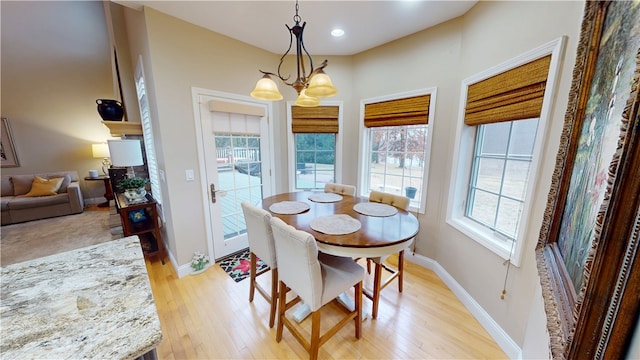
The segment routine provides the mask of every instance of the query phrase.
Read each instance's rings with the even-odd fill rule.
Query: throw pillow
[[[34,179],[34,175],[13,175],[11,179],[14,189],[14,195],[16,196],[25,194],[29,192]]]
[[[64,179],[63,177],[57,178],[45,179],[35,175],[32,185],[31,190],[23,196],[30,197],[43,196],[47,196],[56,195]]]

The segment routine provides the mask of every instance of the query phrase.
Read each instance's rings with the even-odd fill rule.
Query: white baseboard
[[[167,247],[165,243],[165,247],[169,261],[173,267],[176,271],[178,278],[181,278],[185,276],[190,274],[192,271],[190,264],[191,263],[187,263],[181,266],[178,266],[175,258],[169,249]]]
[[[436,261],[427,257],[408,251],[406,251],[405,260],[409,261],[432,271],[441,279],[479,322],[510,359],[521,359],[522,356],[521,349],[510,337],[493,319],[449,273]]]

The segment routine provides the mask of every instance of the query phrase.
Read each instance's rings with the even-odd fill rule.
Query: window
[[[341,113],[340,106],[323,104],[317,107],[288,106],[292,138],[290,152],[290,159],[296,162],[290,166],[291,172],[291,186],[293,191],[323,189],[327,182],[338,182],[339,158],[335,155],[339,154],[339,132]]]
[[[412,94],[402,95],[398,98],[388,98],[364,100],[364,142],[362,171],[360,196],[368,196],[371,190],[386,192],[409,197],[411,206],[423,212],[426,196],[426,183],[429,159],[430,140],[429,131],[429,110],[434,94],[426,94],[422,93],[418,95]]]
[[[524,242],[528,228],[529,212],[533,202],[533,194],[546,123],[549,111],[558,59],[564,39],[559,39],[512,60],[463,81],[461,94],[465,97],[457,132],[447,218],[448,223],[482,245],[519,267]]]
[[[160,186],[154,141],[149,106],[146,90],[142,58],[140,57],[137,65],[135,78],[137,95],[141,116],[141,122],[143,133],[143,139],[145,150],[152,194],[157,203],[162,205],[162,194]]]
[[[335,158],[336,138],[335,134],[327,133],[303,133],[299,134],[294,134],[295,140],[295,150],[296,166],[295,189],[323,189],[325,184],[329,182],[335,182]]]
[[[477,130],[476,144],[466,210],[466,216],[482,225],[511,240],[515,240],[523,209],[533,154],[533,150],[538,123],[538,118],[529,120],[505,122],[484,125],[480,125]]]

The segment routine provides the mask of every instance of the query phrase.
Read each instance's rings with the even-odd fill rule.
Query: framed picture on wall
[[[585,9],[569,101],[552,183],[536,253],[544,300],[553,358],[624,358],[626,335],[631,332],[638,306],[636,299],[639,285],[630,280],[640,269],[634,255],[638,250],[638,227],[640,210],[640,120],[638,116],[640,74],[640,5],[636,2],[586,1]],[[632,314],[626,319],[623,314]]]
[[[9,121],[7,118],[2,117],[0,151],[1,167],[18,167],[19,163],[17,155],[15,149],[14,143],[10,128]]]

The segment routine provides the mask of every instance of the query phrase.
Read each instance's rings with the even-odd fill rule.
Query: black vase
[[[119,101],[115,100],[103,99],[96,99],[97,109],[99,113],[103,120],[107,121],[122,121],[123,116],[124,112],[122,105]]]

